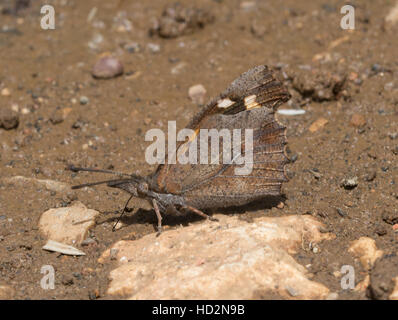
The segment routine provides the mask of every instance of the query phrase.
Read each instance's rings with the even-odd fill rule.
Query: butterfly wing
[[[250,159],[252,169],[250,173],[244,175],[236,173],[236,168],[243,167],[235,162],[225,164],[221,161],[224,156],[223,148],[219,144],[218,162],[211,158],[211,150],[214,146],[210,144],[207,157],[213,161],[208,164],[182,164],[178,162],[174,164],[167,164],[159,166],[153,178],[159,192],[183,195],[193,205],[199,208],[236,205],[249,202],[253,199],[270,195],[279,195],[281,183],[286,180],[284,173],[284,166],[287,162],[287,158],[284,153],[285,137],[285,128],[275,120],[274,111],[280,104],[288,100],[290,96],[285,88],[273,76],[266,66],[261,66],[250,70],[234,81],[220,96],[213,100],[197,115],[193,119],[188,126],[193,132],[186,142],[180,143],[177,148],[177,157],[189,151],[190,144],[198,142],[201,129],[214,129],[220,132],[225,129],[231,133],[235,129],[241,129],[242,134],[247,129],[252,130],[253,138],[253,144],[248,148],[243,140],[238,147],[241,152],[241,157]],[[197,159],[199,159],[201,150],[197,150]]]

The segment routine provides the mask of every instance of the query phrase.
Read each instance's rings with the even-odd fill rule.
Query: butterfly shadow
[[[202,211],[211,216],[216,213],[224,214],[229,216],[243,214],[254,211],[269,210],[277,206],[280,202],[285,202],[286,198],[283,196],[269,196],[241,206],[233,206],[215,209],[206,209]],[[154,210],[148,210],[140,208],[136,209],[132,208],[127,208],[126,211],[120,220],[124,226],[122,228],[132,225],[147,224],[152,224],[156,231],[157,227],[157,218]],[[203,218],[195,214],[188,211],[184,211],[179,214],[162,214],[162,224],[172,227],[181,225],[183,226],[187,226],[191,223],[202,221]],[[104,222],[111,223],[116,223],[121,212],[108,212],[108,214],[112,214],[112,217],[108,217]]]

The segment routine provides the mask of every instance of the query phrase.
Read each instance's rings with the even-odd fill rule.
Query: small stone
[[[117,255],[119,251],[117,248],[111,248],[110,251],[110,258],[111,260],[115,260],[117,259]]]
[[[240,3],[240,8],[245,11],[249,11],[254,9],[255,7],[256,9],[256,2],[252,1],[244,1]]]
[[[24,107],[23,109],[22,107],[21,114],[26,115],[30,113],[31,112],[29,108]]]
[[[374,265],[375,261],[383,255],[383,251],[377,249],[375,240],[367,237],[362,237],[357,240],[353,241],[348,251],[358,257],[361,263],[366,270],[368,270]]]
[[[51,114],[50,119],[51,123],[55,125],[56,124],[62,123],[64,121],[63,114],[62,110],[61,109],[57,109]]]
[[[379,236],[383,236],[387,234],[387,230],[383,227],[379,226],[381,227],[377,227],[375,231],[375,233]]]
[[[147,46],[148,50],[152,53],[159,53],[160,51],[160,45],[153,43],[148,43]]]
[[[7,88],[3,88],[1,91],[1,95],[5,97],[7,97],[11,95],[11,93],[9,89]]]
[[[0,108],[0,128],[4,128],[5,130],[9,130],[17,128],[19,124],[19,119],[18,114],[17,114],[11,110],[6,108]]]
[[[154,35],[156,34],[164,38],[175,38],[185,34],[190,34],[205,27],[205,25],[214,21],[214,16],[208,10],[191,7],[187,7],[181,3],[176,2],[176,3],[166,6],[163,11],[161,17],[153,21],[150,30],[150,35]]]
[[[171,73],[172,75],[176,75],[180,74],[183,69],[187,66],[187,63],[185,62],[181,62],[179,63],[171,69]]]
[[[96,289],[94,290],[89,292],[89,298],[90,300],[94,300],[100,297],[100,294],[98,289]]]
[[[85,96],[81,96],[83,97],[80,97],[80,103],[81,105],[85,105],[89,103],[89,98]]]
[[[78,256],[82,256],[86,254],[80,250],[79,250],[72,246],[66,244],[51,240],[48,240],[46,244],[42,247],[42,249],[48,251],[61,253],[67,255]]]
[[[338,293],[333,292],[329,294],[326,298],[326,300],[337,300],[339,296]]]
[[[202,84],[196,84],[198,85],[191,86],[188,91],[188,94],[193,103],[200,105],[203,105],[206,93],[207,92],[205,88]]]
[[[366,173],[364,177],[365,181],[369,182],[373,181],[376,177],[377,175],[376,171],[370,171]]]
[[[96,244],[96,241],[95,240],[91,238],[88,238],[84,240],[81,244],[83,246],[87,246],[92,244]]]
[[[73,244],[77,243],[80,244],[87,236],[88,230],[95,225],[95,218],[99,213],[98,211],[86,208],[81,202],[75,202],[72,206],[48,210],[42,214],[39,223],[39,231],[49,239],[67,244]]]
[[[309,131],[313,133],[323,128],[328,122],[328,120],[324,118],[320,118],[313,122],[309,128]]]
[[[366,124],[366,120],[363,115],[359,114],[353,114],[350,121],[350,125],[358,128],[361,127],[362,127]]]
[[[99,33],[95,33],[97,34],[94,34],[90,41],[88,43],[88,47],[93,50],[98,50],[103,43],[104,41],[104,37]]]
[[[394,155],[398,155],[398,146],[396,146],[392,151]]]
[[[347,215],[342,209],[338,208],[336,208],[337,213],[342,217],[346,217]]]
[[[141,48],[140,44],[136,42],[131,42],[133,43],[129,43],[124,46],[124,49],[130,53],[136,53],[140,51],[141,49]]]
[[[116,77],[122,75],[124,71],[122,63],[117,59],[113,57],[109,56],[107,56],[98,60],[94,66],[92,72],[92,76],[97,79],[108,79]]]
[[[349,190],[354,188],[358,186],[358,177],[355,176],[355,177],[346,178],[342,180],[341,184],[344,188]]]
[[[395,133],[389,133],[388,135],[391,140],[394,140],[398,138],[398,132],[393,132]]]
[[[382,218],[385,223],[392,225],[398,224],[398,211],[391,211],[394,209],[387,210],[385,210],[382,214]]]
[[[267,30],[265,26],[261,24],[256,20],[254,20],[251,25],[251,33],[256,37],[261,38],[265,35],[266,31]]]
[[[283,202],[279,202],[279,204],[277,206],[278,209],[283,209],[284,207],[285,206]]]

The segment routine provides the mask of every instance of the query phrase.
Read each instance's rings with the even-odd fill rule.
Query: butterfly
[[[237,161],[201,163],[185,163],[165,161],[151,174],[145,177],[98,169],[70,166],[68,170],[110,173],[125,176],[116,179],[78,185],[71,187],[75,189],[102,184],[125,191],[131,195],[122,212],[124,213],[128,203],[132,197],[143,198],[150,202],[156,214],[158,222],[158,234],[162,229],[162,214],[173,213],[180,213],[180,210],[187,210],[210,220],[215,220],[201,210],[203,209],[241,206],[269,196],[281,196],[281,184],[286,181],[285,166],[289,161],[285,151],[286,141],[285,128],[275,119],[275,110],[290,99],[290,94],[283,84],[276,79],[272,71],[266,65],[255,67],[244,73],[231,83],[224,92],[212,100],[199,112],[195,115],[187,126],[192,133],[186,140],[176,145],[175,155],[185,154],[193,143],[198,143],[201,130],[251,130],[252,140],[249,149],[246,141],[237,146],[241,156],[249,155],[251,171],[246,174],[237,174],[236,169],[242,166]],[[225,149],[218,150],[217,159],[225,156]]]

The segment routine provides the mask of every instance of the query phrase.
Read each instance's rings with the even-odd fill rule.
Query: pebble
[[[337,293],[333,292],[331,293],[327,296],[326,300],[336,300],[340,297],[339,296]]]
[[[355,177],[346,178],[342,180],[341,185],[346,189],[352,189],[358,186],[358,177],[355,176]]]
[[[337,213],[342,217],[346,217],[347,215],[342,209],[338,208],[336,208]]]
[[[116,58],[110,56],[106,56],[98,60],[94,66],[92,72],[92,76],[97,79],[108,79],[116,77],[123,74],[123,72],[124,72],[122,63]]]
[[[362,127],[366,124],[366,120],[364,116],[360,114],[353,114],[351,118],[350,123],[352,126],[357,127],[357,128]]]
[[[187,63],[183,62],[181,62],[179,63],[171,69],[171,74],[176,75],[180,74],[183,69],[187,66]]]
[[[244,10],[245,11],[249,11],[254,9],[255,7],[256,9],[256,2],[252,1],[244,1],[240,3],[240,9]]]
[[[89,292],[89,298],[90,300],[94,300],[100,297],[100,294],[98,289],[96,289],[94,290]]]
[[[117,255],[119,251],[117,248],[111,248],[110,251],[110,258],[111,260],[115,260],[117,259]]]
[[[394,140],[398,138],[398,132],[393,132],[395,133],[389,133],[388,135],[391,140]]]
[[[377,176],[376,171],[370,171],[366,173],[365,178],[364,176],[365,181],[369,182],[373,181],[376,177]]]
[[[9,89],[7,88],[3,88],[1,91],[1,95],[7,97],[11,95],[11,93]]]
[[[265,26],[261,24],[256,20],[254,20],[251,25],[251,32],[255,37],[262,38],[265,34],[267,30]]]
[[[76,249],[76,248],[66,244],[51,240],[48,240],[46,244],[41,248],[44,250],[61,253],[66,255],[81,256],[86,254],[80,250]]]
[[[96,241],[95,240],[91,238],[86,238],[88,239],[83,240],[81,244],[83,246],[87,246],[91,244],[96,244]]]
[[[89,98],[85,96],[81,96],[83,97],[80,97],[80,103],[81,105],[85,105],[89,103]]]
[[[129,43],[124,46],[124,49],[130,53],[136,53],[140,51],[141,49],[141,48],[140,44],[136,42],[131,42],[133,43]]]
[[[160,45],[153,43],[148,43],[147,45],[147,49],[152,53],[159,53],[160,51]]]
[[[95,50],[99,49],[99,46],[104,42],[104,38],[100,33],[96,33],[98,34],[93,35],[92,39],[88,42],[88,47],[93,50]]]
[[[19,119],[18,114],[17,114],[11,110],[6,108],[0,108],[0,128],[5,128],[3,129],[9,130],[17,128],[19,124]]]
[[[200,105],[204,104],[204,101],[206,93],[207,92],[205,88],[202,84],[196,84],[198,85],[191,86],[188,91],[188,94],[193,103]]]
[[[49,119],[50,119],[51,123],[55,125],[56,124],[62,123],[64,121],[63,116],[62,110],[61,109],[58,109],[54,110]]]
[[[283,209],[285,205],[284,204],[283,202],[280,202],[277,206],[278,209]]]
[[[322,117],[313,122],[309,128],[309,131],[313,133],[323,128],[328,122],[328,120]]]
[[[306,113],[306,111],[302,109],[279,109],[277,112],[278,114],[285,115],[289,116],[302,115]]]

